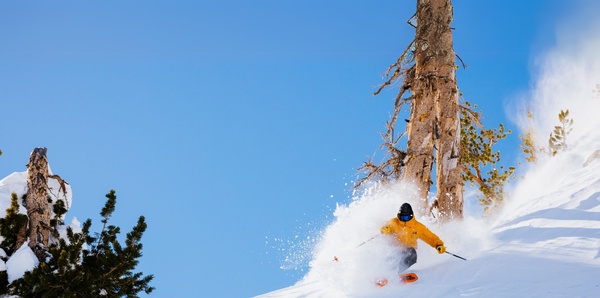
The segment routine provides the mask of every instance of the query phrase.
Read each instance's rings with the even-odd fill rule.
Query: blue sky
[[[372,96],[384,70],[396,59],[415,34],[406,21],[414,12],[415,1],[255,1],[104,1],[95,3],[76,1],[46,2],[4,1],[0,4],[0,101],[2,114],[0,176],[23,170],[34,147],[47,147],[52,170],[71,184],[75,200],[67,218],[92,219],[97,230],[105,193],[114,188],[119,198],[112,222],[128,232],[141,214],[146,216],[149,228],[144,237],[144,256],[138,269],[154,276],[155,297],[191,297],[203,292],[206,297],[249,297],[294,284],[303,272],[279,269],[290,247],[301,238],[312,236],[329,221],[335,204],[348,202],[357,167],[376,151],[397,90]],[[458,70],[458,83],[466,99],[483,109],[486,125],[496,126],[501,122],[514,129],[504,113],[506,103],[529,89],[536,56],[553,44],[556,25],[592,1],[541,0],[473,1],[454,1],[455,50],[470,68]],[[502,147],[504,157],[515,165],[518,138],[516,130]]]

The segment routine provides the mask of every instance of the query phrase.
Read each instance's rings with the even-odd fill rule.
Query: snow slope
[[[386,236],[379,236],[361,246],[356,246],[377,234],[378,228],[385,220],[394,216],[403,201],[414,203],[414,196],[408,188],[398,185],[358,198],[348,206],[339,206],[335,212],[336,220],[325,231],[321,240],[315,249],[308,274],[294,286],[258,296],[262,298],[276,297],[431,297],[485,296],[490,297],[600,297],[600,160],[585,161],[584,155],[568,152],[549,160],[546,164],[529,173],[514,191],[511,200],[497,218],[467,218],[462,222],[441,226],[423,221],[444,240],[449,251],[469,259],[464,261],[446,254],[441,255],[421,241],[418,250],[419,261],[410,269],[419,275],[419,280],[412,284],[401,284],[394,277],[397,252]],[[387,277],[391,282],[384,288],[375,287],[373,280],[379,277]],[[557,172],[564,175],[548,175]]]

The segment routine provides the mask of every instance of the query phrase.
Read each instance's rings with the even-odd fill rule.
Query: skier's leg
[[[399,267],[400,272],[403,272],[417,262],[417,254],[415,249],[413,248],[407,248],[402,251],[402,259],[400,263],[400,269]]]
[[[406,256],[405,261],[406,266],[407,264],[407,268],[413,265],[417,262],[417,254],[415,249],[413,248],[408,248],[405,252]]]

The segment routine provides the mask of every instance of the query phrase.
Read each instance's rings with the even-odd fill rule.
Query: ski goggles
[[[405,222],[410,221],[408,220],[412,219],[412,215],[398,215],[399,220]]]

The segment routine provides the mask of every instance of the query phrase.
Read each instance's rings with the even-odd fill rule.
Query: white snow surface
[[[314,250],[309,272],[296,285],[259,296],[263,298],[274,297],[473,297],[600,297],[600,194],[600,159],[584,167],[584,159],[572,151],[557,156],[530,173],[514,190],[510,201],[495,219],[484,217],[466,217],[463,221],[440,225],[418,218],[444,241],[449,251],[468,259],[464,261],[447,254],[441,255],[422,241],[418,249],[418,262],[408,271],[418,273],[419,280],[411,284],[401,284],[397,276],[398,250],[386,235],[378,236],[361,246],[362,242],[378,234],[379,227],[388,219],[394,216],[399,206],[405,201],[416,205],[415,196],[408,187],[398,184],[388,188],[376,190],[355,200],[347,206],[338,206],[334,214],[336,219],[324,232],[321,240]],[[384,276],[391,282],[382,288],[375,285],[374,281]],[[561,179],[547,179],[547,173],[561,173]]]
[[[28,245],[28,242],[25,242],[10,258],[6,263],[6,269],[8,276],[8,281],[9,283],[23,276],[25,272],[33,270],[39,263],[37,258],[31,249]]]

